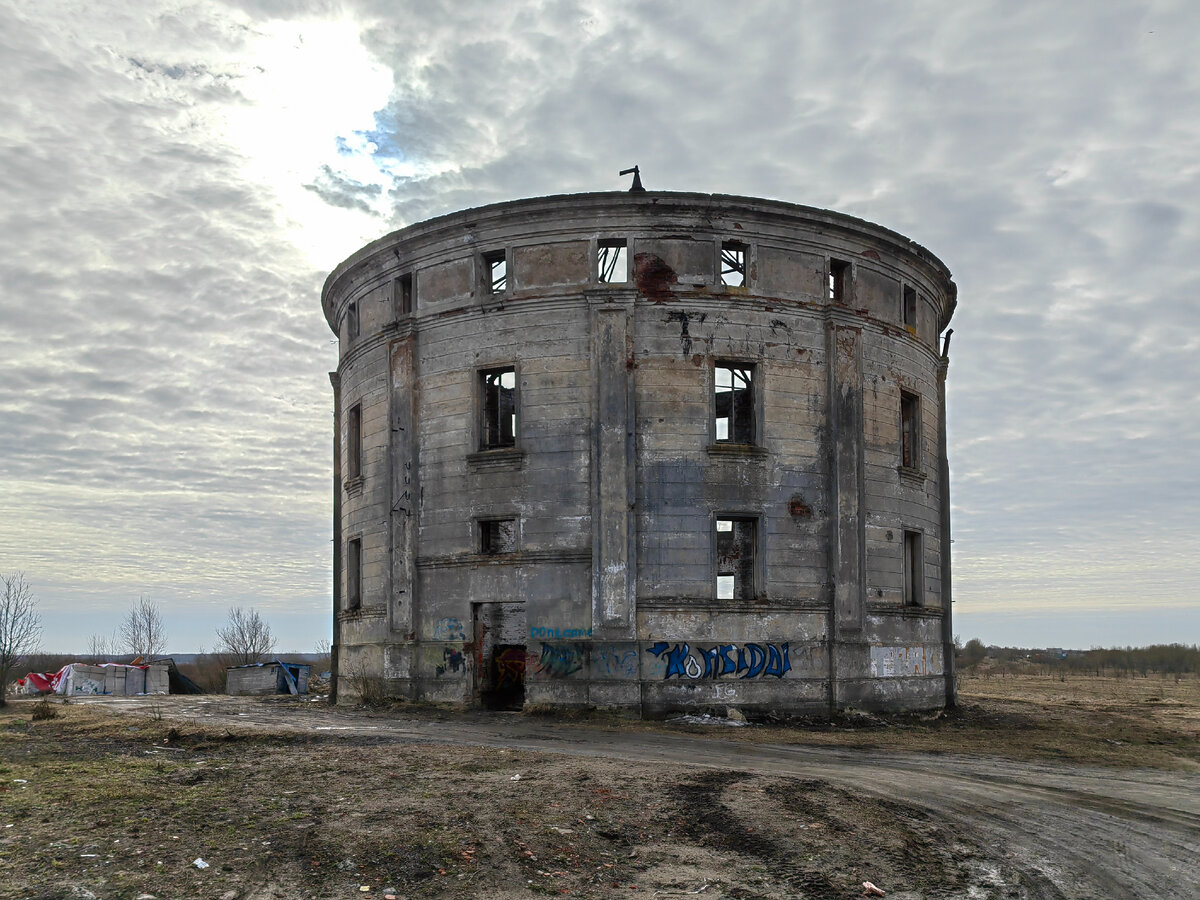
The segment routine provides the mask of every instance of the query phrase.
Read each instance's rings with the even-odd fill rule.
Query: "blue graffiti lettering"
[[[677,644],[671,649],[666,642],[658,642],[647,651],[657,656],[661,657],[663,653],[667,653],[666,663],[667,661],[666,677],[668,678],[674,675],[681,677],[696,677],[695,675],[689,676],[686,668],[689,657],[689,644]]]
[[[773,644],[768,645],[769,660],[763,675],[773,676],[780,678],[792,667],[788,658],[788,647],[786,643],[782,647],[782,655],[779,647]]]
[[[538,672],[553,678],[563,678],[583,668],[582,655],[578,647],[573,645],[567,645],[553,646],[542,642],[541,653],[538,664]]]
[[[751,642],[740,647],[733,644],[716,645],[708,648],[696,647],[694,656],[688,643],[669,644],[661,640],[647,648],[647,652],[666,661],[664,680],[674,677],[693,679],[708,678],[714,679],[737,673],[741,679],[764,677],[782,678],[791,668],[788,643],[763,645]]]
[[[529,629],[530,639],[543,640],[574,640],[592,637],[592,628],[560,628],[541,626],[534,626]]]
[[[591,655],[592,669],[593,675],[621,678],[636,678],[638,658],[636,650],[616,646],[600,645],[593,645]]]
[[[762,674],[766,661],[766,654],[761,645],[754,643],[746,645],[746,648],[749,660],[746,674],[742,676],[743,679],[748,678],[754,678]]]

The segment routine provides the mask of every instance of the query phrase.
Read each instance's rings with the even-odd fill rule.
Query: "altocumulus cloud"
[[[1191,46],[1200,15],[1190,4],[826,3],[473,3],[148,3],[127,14],[121,4],[0,3],[0,126],[4,307],[0,344],[5,567],[26,567],[54,610],[117,609],[142,590],[197,620],[231,602],[254,603],[288,623],[296,647],[314,644],[328,615],[330,403],[323,372],[335,363],[317,300],[324,272],[367,239],[430,215],[516,196],[621,188],[615,170],[639,162],[649,188],[750,194],[839,209],[893,227],[931,248],[951,266],[961,287],[949,382],[959,629],[991,639],[1071,645],[1098,613],[1132,615],[1100,642],[1178,639],[1180,615],[1197,619],[1199,481],[1187,451],[1198,439],[1197,169],[1200,75]],[[104,628],[98,614],[68,644]]]

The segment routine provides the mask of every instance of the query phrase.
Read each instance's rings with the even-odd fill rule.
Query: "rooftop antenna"
[[[628,168],[620,171],[619,175],[623,176],[632,173],[634,176],[632,185],[628,192],[646,192],[642,184],[640,177],[640,172],[639,168],[636,164],[634,167]]]

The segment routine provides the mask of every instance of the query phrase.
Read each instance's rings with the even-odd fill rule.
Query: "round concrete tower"
[[[623,708],[647,715],[708,708],[809,715],[847,709],[925,709],[953,702],[948,475],[945,445],[945,354],[938,342],[956,306],[956,288],[946,267],[923,247],[888,229],[846,215],[773,201],[720,195],[646,192],[569,195],[514,201],[458,212],[405,228],[366,246],[331,273],[321,297],[326,318],[341,341],[335,395],[334,614],[336,692],[349,701],[370,687],[387,695],[470,706]]]

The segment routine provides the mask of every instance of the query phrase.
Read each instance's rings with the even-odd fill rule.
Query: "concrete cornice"
[[[339,264],[327,278],[322,293],[322,304],[332,328],[333,298],[344,292],[343,282],[358,269],[390,251],[398,258],[403,244],[415,251],[433,244],[477,246],[494,243],[521,243],[525,234],[543,239],[550,233],[587,235],[601,232],[658,233],[708,231],[717,233],[744,228],[747,240],[759,239],[756,228],[771,232],[760,236],[775,242],[797,231],[813,234],[836,234],[877,246],[923,268],[940,288],[945,301],[939,319],[940,331],[950,319],[958,292],[948,268],[925,247],[890,229],[847,214],[775,200],[728,195],[678,192],[606,192],[547,196],[509,201],[457,211],[397,230],[369,244]]]

